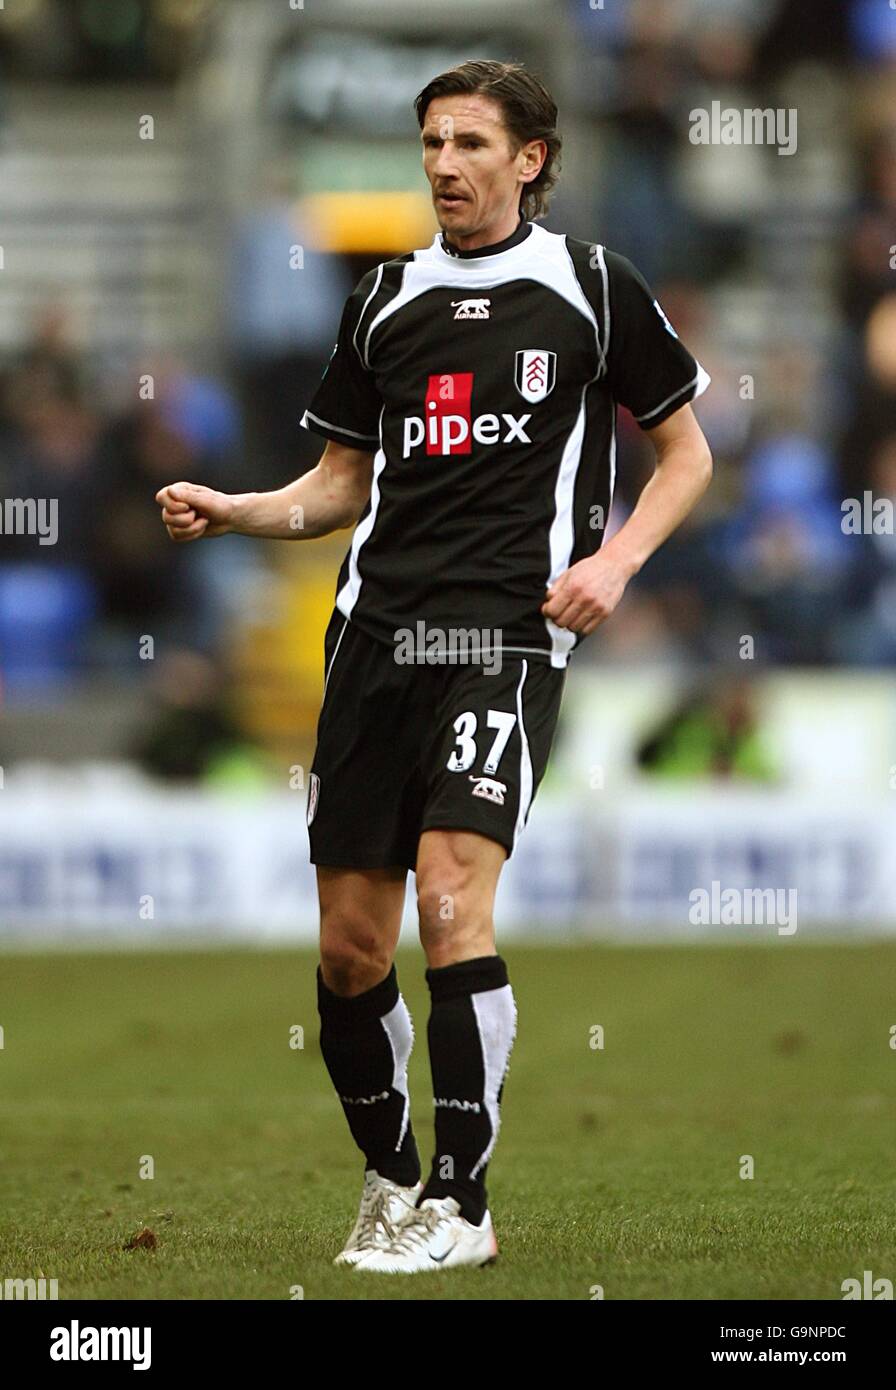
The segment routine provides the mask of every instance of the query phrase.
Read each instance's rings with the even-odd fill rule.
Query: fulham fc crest
[[[515,383],[518,390],[525,400],[531,403],[536,403],[544,399],[554,388],[556,373],[556,353],[539,349],[530,349],[515,352]]]

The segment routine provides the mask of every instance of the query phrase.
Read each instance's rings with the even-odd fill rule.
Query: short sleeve
[[[609,384],[615,400],[630,410],[636,421],[644,429],[651,429],[703,393],[710,383],[710,377],[681,342],[647,283],[629,260],[608,250],[605,254],[609,286],[610,326],[607,362]]]
[[[379,445],[379,422],[383,404],[375,385],[373,374],[363,361],[357,327],[373,283],[372,277],[365,276],[347,301],[343,312],[337,341],[320,383],[301,420],[304,427],[328,439],[359,449]]]

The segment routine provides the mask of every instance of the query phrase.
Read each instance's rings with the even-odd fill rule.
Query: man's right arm
[[[288,485],[276,491],[230,495],[188,482],[171,483],[155,495],[162,510],[162,519],[172,539],[182,544],[203,537],[212,538],[229,532],[265,538],[310,539],[355,525],[370,498],[374,453],[351,448],[329,440],[317,466]]]

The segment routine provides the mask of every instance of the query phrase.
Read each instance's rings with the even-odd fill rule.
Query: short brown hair
[[[505,124],[517,151],[531,140],[543,140],[547,146],[546,158],[538,176],[522,191],[520,207],[528,219],[542,216],[548,211],[550,191],[556,183],[559,171],[562,139],[557,129],[557,106],[544,84],[520,63],[489,60],[472,60],[463,63],[431,80],[415,99],[415,109],[419,125],[423,128],[428,107],[435,98],[459,94],[481,94],[495,100],[502,108]]]

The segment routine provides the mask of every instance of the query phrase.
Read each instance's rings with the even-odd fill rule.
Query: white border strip
[[[307,429],[306,419],[312,420],[323,428],[367,442],[378,443],[378,436],[361,434],[357,432],[321,419],[307,409],[300,422],[301,426]]]
[[[640,424],[660,412],[673,401],[693,388],[696,388],[690,400],[696,399],[707,389],[712,379],[698,362],[697,367],[697,373],[691,381],[677,391],[673,393],[652,410],[642,415],[634,416],[635,421]]]
[[[522,692],[528,671],[528,662],[523,659],[521,676],[516,693],[517,718],[521,743],[520,764],[520,796],[518,813],[514,833],[514,848],[524,827],[532,799],[533,779],[531,759],[524,721]]]

